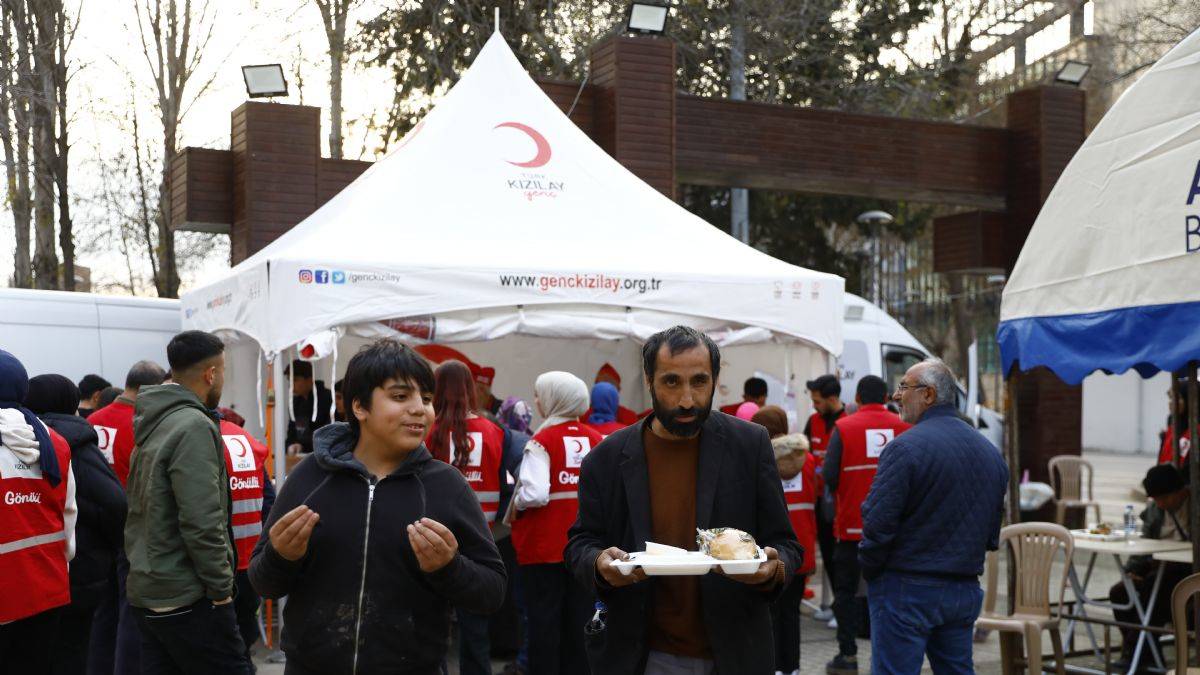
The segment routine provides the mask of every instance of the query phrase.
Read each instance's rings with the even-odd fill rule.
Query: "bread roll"
[[[714,559],[723,560],[751,560],[758,557],[758,548],[753,537],[746,532],[732,528],[716,528],[709,530],[698,529],[697,542],[699,549]]]

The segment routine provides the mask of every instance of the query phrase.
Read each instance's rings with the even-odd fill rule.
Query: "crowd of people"
[[[653,335],[642,347],[642,371],[653,406],[641,414],[622,406],[619,372],[606,363],[589,384],[575,374],[553,370],[536,377],[533,401],[494,395],[495,370],[460,359],[430,359],[396,340],[380,339],[356,353],[331,391],[302,359],[287,367],[293,390],[285,444],[292,468],[276,493],[265,444],[244,429],[238,413],[220,405],[225,375],[224,344],[212,334],[186,330],[169,342],[166,369],[152,361],[138,362],[106,404],[111,384],[91,374],[78,384],[53,373],[30,378],[16,357],[0,350],[0,634],[0,673],[253,673],[250,648],[260,636],[261,599],[283,600],[281,644],[288,673],[446,673],[448,649],[457,641],[459,673],[492,673],[493,647],[508,641],[516,654],[506,673],[797,673],[800,668],[801,604],[819,555],[833,588],[839,652],[827,672],[857,673],[857,639],[870,635],[875,673],[917,673],[926,655],[937,672],[971,672],[971,625],[979,610],[984,553],[997,544],[1008,472],[998,452],[955,413],[955,377],[941,361],[924,361],[907,372],[894,393],[875,375],[859,380],[850,412],[835,374],[807,382],[814,411],[801,430],[785,409],[768,403],[768,384],[759,377],[745,381],[742,402],[713,410],[722,362],[719,347],[702,332],[680,326]],[[697,551],[697,529],[737,528],[762,548],[763,561],[752,573],[649,577],[641,567],[626,574],[616,565],[651,542]],[[956,520],[953,541],[941,532],[950,511]]]

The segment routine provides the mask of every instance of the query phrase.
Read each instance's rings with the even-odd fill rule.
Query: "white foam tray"
[[[611,564],[624,574],[632,574],[636,568],[641,567],[647,576],[691,576],[708,574],[714,567],[719,567],[725,574],[752,574],[757,570],[761,563],[766,561],[766,556],[760,547],[757,558],[749,560],[718,560],[700,552],[685,551],[682,555],[678,553],[664,554],[655,554],[644,552],[631,553],[628,560],[617,561]]]

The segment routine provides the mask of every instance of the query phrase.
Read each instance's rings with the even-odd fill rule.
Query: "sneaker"
[[[836,630],[838,626],[838,622],[835,618],[828,620],[827,627],[831,630]]]
[[[831,608],[826,607],[820,609],[814,613],[813,617],[815,621],[824,622],[831,620],[834,616]]]
[[[857,675],[858,671],[857,660],[856,656],[846,656],[840,654],[826,664],[826,675]]]

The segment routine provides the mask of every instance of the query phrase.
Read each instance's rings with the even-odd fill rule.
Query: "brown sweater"
[[[643,433],[650,489],[651,537],[654,542],[696,551],[696,487],[699,451],[699,437],[680,441],[670,441],[657,437],[647,424]],[[649,645],[652,650],[683,656],[708,659],[712,658],[701,610],[699,576],[666,577],[655,578]]]

